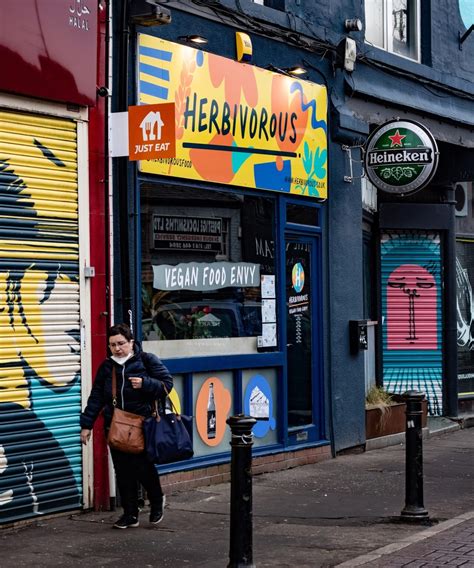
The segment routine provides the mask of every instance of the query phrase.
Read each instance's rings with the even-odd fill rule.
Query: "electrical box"
[[[368,350],[368,335],[367,328],[368,324],[367,320],[349,320],[349,327],[350,349],[351,354],[357,354],[361,350]]]

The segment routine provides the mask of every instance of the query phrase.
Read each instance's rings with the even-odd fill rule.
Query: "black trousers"
[[[111,450],[111,454],[114,466],[119,491],[123,509],[125,514],[134,516],[138,516],[139,483],[145,488],[150,504],[151,508],[160,508],[162,503],[163,494],[158,472],[154,464],[149,462],[144,453],[138,454],[128,454],[115,450]]]

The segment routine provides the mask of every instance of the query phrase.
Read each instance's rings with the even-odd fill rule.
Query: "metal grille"
[[[38,515],[80,507],[82,499],[82,454],[79,436],[79,415],[81,408],[80,383],[79,241],[78,230],[77,138],[75,122],[25,113],[0,111],[0,446],[0,522],[5,523]]]
[[[429,233],[418,231],[383,233],[381,240],[381,268],[383,327],[383,380],[385,388],[390,392],[401,393],[411,389],[426,393],[430,414],[442,414],[442,282],[440,244],[440,237],[438,233]]]

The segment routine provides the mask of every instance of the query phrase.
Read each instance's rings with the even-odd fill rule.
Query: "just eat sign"
[[[163,103],[161,104],[131,106],[128,110],[129,146],[129,159],[132,161],[175,157],[176,153],[175,118],[175,103]]]

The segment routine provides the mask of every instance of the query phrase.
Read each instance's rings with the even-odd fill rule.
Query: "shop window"
[[[365,13],[366,25],[365,38],[367,42],[390,52],[418,61],[420,57],[420,0],[365,0]]]
[[[319,210],[314,207],[309,207],[306,205],[300,205],[289,203],[286,207],[286,219],[288,223],[292,223],[301,225],[305,225],[314,227],[318,227],[320,223],[319,220]]]
[[[256,353],[261,348],[276,349],[276,317],[274,239],[275,214],[273,199],[242,195],[232,192],[156,186],[144,183],[141,188],[142,264],[142,336],[147,348],[163,357],[182,357],[239,353]]]

